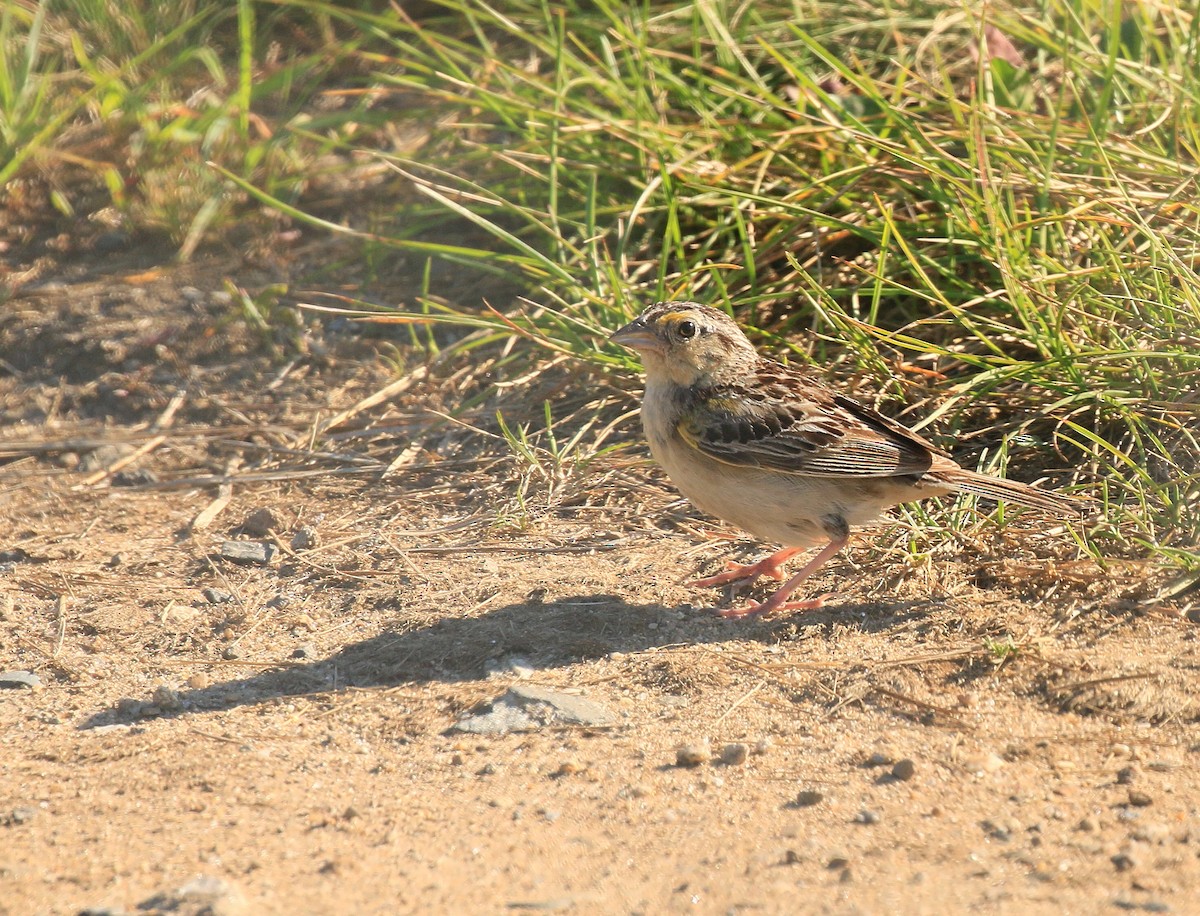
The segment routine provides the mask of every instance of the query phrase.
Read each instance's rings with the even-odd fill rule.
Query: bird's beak
[[[659,337],[651,331],[640,317],[618,330],[610,336],[611,341],[640,352],[661,350],[662,346]]]

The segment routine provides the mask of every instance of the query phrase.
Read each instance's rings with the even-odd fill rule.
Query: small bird
[[[1008,501],[1060,515],[1080,515],[1079,501],[962,468],[945,453],[910,429],[835,391],[814,376],[760,355],[735,322],[721,310],[693,302],[658,302],[612,335],[611,340],[639,352],[647,374],[641,420],[651,451],[678,489],[697,507],[783,549],[749,566],[730,563],[726,572],[691,583],[703,588],[766,575],[783,581],[782,564],[808,547],[825,540],[829,543],[764,602],[718,612],[732,618],[820,608],[831,595],[789,602],[795,590],[847,544],[851,527],[871,521],[890,506],[958,491]]]

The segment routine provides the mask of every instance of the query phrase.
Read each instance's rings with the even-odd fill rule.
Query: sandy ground
[[[1117,564],[1102,576],[1061,532],[1039,533],[1037,518],[933,549],[926,563],[907,563],[897,529],[868,534],[814,586],[840,596],[824,611],[772,620],[725,621],[706,611],[728,597],[682,584],[755,546],[712,536],[634,451],[586,465],[555,490],[488,438],[432,417],[459,396],[451,366],[412,374],[389,401],[358,413],[308,454],[313,429],[396,379],[369,339],[328,333],[295,358],[267,353],[227,316],[217,266],[182,271],[112,270],[26,290],[0,313],[0,666],[37,675],[39,686],[0,689],[0,913],[655,913],[1198,912],[1200,896],[1198,637],[1187,604],[1154,603],[1140,564]],[[603,713],[581,724],[544,716],[524,731],[478,735],[453,728],[516,686],[595,701]],[[273,555],[235,562],[228,541]]]

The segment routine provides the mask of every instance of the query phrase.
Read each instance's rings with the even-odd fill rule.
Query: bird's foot
[[[788,611],[799,612],[815,610],[824,607],[828,601],[835,597],[834,593],[827,593],[816,598],[799,601],[774,601],[772,597],[760,603],[753,603],[745,607],[716,610],[716,615],[726,619],[742,619],[750,617],[767,617],[776,613]]]
[[[753,564],[741,564],[731,561],[727,562],[725,572],[688,583],[691,587],[715,587],[748,579],[750,584],[761,576],[765,575],[780,582],[785,578],[781,567],[791,556],[800,551],[795,549],[784,549]]]

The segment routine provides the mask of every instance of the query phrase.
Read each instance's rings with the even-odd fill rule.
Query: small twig
[[[64,644],[67,624],[67,615],[69,604],[69,597],[65,594],[58,597],[56,605],[56,625],[57,633],[55,645],[50,657],[56,660],[61,652]]]
[[[948,709],[884,688],[873,685],[870,689],[872,693],[878,694],[902,703],[906,703],[919,709],[935,713],[946,718],[949,723],[964,729],[972,729],[972,726],[965,722]]]
[[[1053,690],[1064,692],[1072,692],[1087,688],[1128,681],[1147,679],[1155,677],[1154,673],[1138,673],[1134,674],[1111,676],[1086,680],[1064,685],[1056,685]]]
[[[227,481],[220,484],[218,488],[218,495],[191,521],[190,530],[194,532],[202,531],[207,528],[232,500],[233,490],[232,484]]]
[[[117,460],[110,465],[100,469],[87,476],[81,483],[72,488],[76,491],[90,487],[108,478],[148,453],[156,449],[167,440],[165,435],[160,434],[153,437],[141,445],[131,453]]]
[[[161,432],[145,442],[131,453],[119,459],[112,464],[89,475],[73,489],[78,490],[92,486],[106,479],[150,452],[156,449],[166,441],[167,436]],[[179,390],[152,424],[149,429],[154,432],[169,430],[173,424],[176,413],[187,397],[187,390]]]

